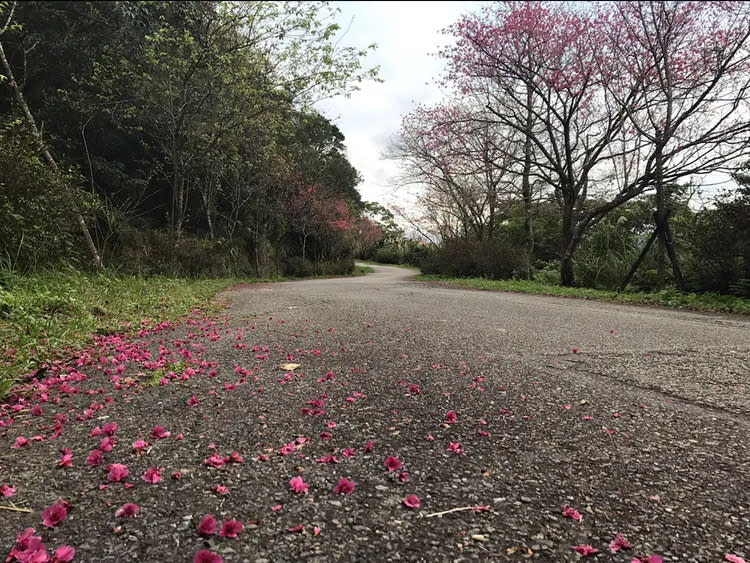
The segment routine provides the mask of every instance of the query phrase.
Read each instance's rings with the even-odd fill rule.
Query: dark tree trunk
[[[573,267],[573,253],[575,249],[575,232],[574,211],[571,203],[564,201],[563,206],[562,228],[560,260],[561,260],[560,269],[561,285],[566,286],[573,286],[575,282]]]

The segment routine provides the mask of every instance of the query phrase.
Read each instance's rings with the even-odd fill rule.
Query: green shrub
[[[373,256],[373,260],[380,263],[389,264],[396,264],[400,263],[400,257],[399,252],[397,247],[393,246],[386,246],[376,250]]]
[[[25,132],[20,121],[0,123],[0,206],[0,257],[6,267],[22,271],[63,264],[76,263],[84,259],[85,248],[79,240],[80,236],[75,218],[81,209],[93,205],[87,195],[77,187],[77,178],[71,175],[56,175],[40,157],[36,144]]]
[[[524,258],[523,249],[507,241],[495,239],[482,241],[459,239],[445,241],[435,255],[429,255],[422,260],[420,264],[423,274],[437,274],[452,277],[482,277],[490,279],[509,279],[521,271],[524,265]]]
[[[220,276],[238,272],[231,257],[231,249],[222,241],[216,241],[185,234],[178,239],[173,231],[150,229],[129,229],[119,233],[115,255],[115,260],[122,272],[143,276],[162,275],[185,277],[208,276]]]
[[[290,257],[285,262],[283,266],[283,272],[285,276],[301,278],[315,276],[337,276],[350,275],[354,270],[354,263],[353,259],[347,259],[324,261],[314,261],[297,257]]]

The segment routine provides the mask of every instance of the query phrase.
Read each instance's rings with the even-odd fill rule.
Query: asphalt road
[[[423,480],[435,471],[448,486],[474,491],[477,502],[495,505],[492,518],[459,519],[437,533],[449,542],[430,549],[431,557],[511,559],[528,549],[540,560],[577,560],[570,545],[590,543],[605,553],[602,560],[614,560],[606,545],[619,530],[643,556],[655,553],[675,561],[721,561],[728,552],[750,557],[750,326],[747,318],[541,296],[456,289],[408,280],[413,271],[376,265],[375,273],[360,278],[321,280],[276,284],[236,294],[233,316],[275,317],[335,330],[346,349],[340,360],[326,365],[366,371],[382,414],[391,406],[404,407],[410,430],[420,440],[448,408],[488,422],[487,429],[504,434],[499,441],[476,442],[463,456],[477,456],[476,473],[462,472],[451,479],[443,467],[433,467],[420,442],[391,440],[399,451],[409,450],[424,463]],[[436,404],[413,411],[414,405],[395,399],[414,381]],[[562,503],[591,513],[581,524],[558,531]],[[429,508],[437,511],[461,505],[458,494],[452,504],[437,490]],[[462,532],[487,536],[461,547]],[[466,441],[476,427],[444,440]],[[510,417],[527,424],[509,428]],[[503,481],[501,492],[493,488],[493,479]],[[434,528],[420,526],[420,533],[435,533]],[[513,410],[513,415],[498,415],[498,409]],[[559,519],[544,523],[548,511]],[[494,532],[485,533],[485,520]],[[520,515],[508,516],[516,507]]]
[[[198,373],[168,385],[115,391],[105,419],[116,421],[125,446],[160,423],[184,440],[154,440],[147,454],[136,456],[115,448],[106,462],[128,463],[133,476],[153,465],[182,471],[182,479],[145,485],[137,476],[133,488],[101,487],[88,468],[33,470],[29,455],[0,443],[0,452],[12,452],[0,481],[16,479],[20,494],[26,482],[46,482],[48,491],[37,498],[40,510],[62,494],[79,508],[44,538],[51,544],[71,543],[84,561],[189,561],[198,549],[208,548],[228,561],[576,561],[582,558],[571,547],[589,545],[598,550],[584,560],[624,562],[657,554],[669,562],[720,562],[729,554],[750,559],[750,321],[745,318],[548,297],[455,289],[409,280],[410,270],[380,266],[367,276],[254,285],[228,292],[227,318],[219,323],[189,326]],[[205,513],[246,523],[238,538],[199,538],[194,528]],[[65,431],[66,444],[85,455],[90,422]],[[214,468],[202,462],[212,452],[240,452],[245,461]],[[35,514],[11,514],[1,540],[39,519]],[[113,519],[112,512],[124,502],[142,506],[135,520]],[[292,492],[288,482],[298,475],[310,486],[306,494]],[[356,484],[351,495],[332,491],[342,477]],[[631,546],[612,553],[609,545],[619,532]],[[407,508],[402,501],[411,493],[420,498],[420,508]],[[403,465],[390,472],[383,462],[392,455]],[[49,442],[40,442],[31,451],[43,456]],[[228,494],[211,494],[217,483],[228,487]],[[75,412],[68,396],[60,407]],[[5,432],[9,445],[17,433]]]

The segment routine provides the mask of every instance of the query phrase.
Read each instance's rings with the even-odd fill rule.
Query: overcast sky
[[[393,179],[398,174],[395,163],[380,159],[389,139],[399,128],[401,117],[417,104],[438,102],[444,95],[433,82],[442,71],[442,62],[432,54],[450,39],[439,31],[458,20],[461,14],[478,10],[485,2],[396,2],[333,2],[341,11],[339,22],[343,30],[350,28],[340,43],[351,46],[364,47],[375,42],[379,47],[367,58],[366,67],[379,65],[383,83],[366,83],[348,99],[342,97],[321,102],[318,109],[337,124],[345,136],[349,160],[365,179],[359,188],[364,200],[389,204],[393,199]]]
[[[379,65],[383,83],[366,83],[348,99],[343,97],[319,102],[318,110],[337,124],[345,136],[349,160],[364,178],[359,188],[363,200],[379,202],[386,205],[393,203],[407,204],[414,199],[402,190],[394,192],[395,181],[398,175],[397,164],[381,158],[390,138],[399,128],[402,115],[409,112],[415,105],[436,103],[443,98],[443,93],[434,82],[443,70],[443,62],[434,55],[441,46],[450,42],[450,37],[439,32],[458,20],[461,14],[478,11],[489,2],[331,2],[342,11],[337,17],[343,32],[347,30],[340,44],[361,48],[375,42],[379,48],[371,53],[365,62],[365,68]],[[733,184],[725,174],[712,174],[704,180],[704,196],[711,196],[721,188]]]

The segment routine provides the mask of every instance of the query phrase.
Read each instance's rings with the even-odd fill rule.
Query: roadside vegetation
[[[217,293],[236,284],[262,280],[228,278],[197,279],[187,278],[119,276],[108,273],[83,273],[75,271],[57,271],[23,276],[5,272],[0,278],[0,396],[13,381],[32,372],[43,364],[72,353],[71,351],[89,344],[91,334],[132,333],[140,329],[142,321],[151,322],[173,321],[186,316],[191,310],[199,309],[207,314],[219,312],[220,304],[213,299]]]
[[[697,311],[734,313],[750,315],[750,300],[734,296],[709,293],[700,294],[680,292],[672,288],[656,292],[622,292],[585,288],[576,288],[525,280],[491,280],[483,278],[451,278],[446,276],[422,274],[414,277],[415,280],[444,284],[449,286],[472,289],[545,295],[626,303],[652,305]]]

